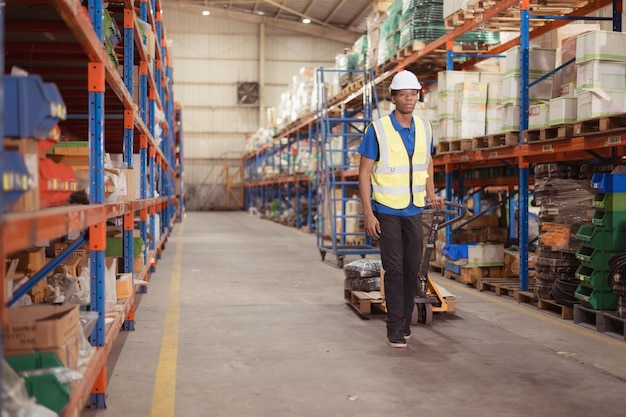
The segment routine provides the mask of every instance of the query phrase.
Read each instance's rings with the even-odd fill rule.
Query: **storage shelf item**
[[[576,238],[583,242],[590,244],[594,248],[600,250],[623,250],[626,246],[626,234],[619,230],[600,226],[588,225],[582,225],[576,234]]]
[[[626,211],[626,192],[622,193],[597,193],[594,195],[593,206],[594,208],[601,209],[609,211]]]
[[[626,231],[626,211],[616,211],[594,210],[592,224],[596,226],[608,228],[619,231]]]
[[[19,212],[1,212],[0,230],[2,254],[9,257],[36,244],[88,231],[91,278],[90,310],[98,313],[98,322],[89,339],[95,350],[88,363],[80,369],[85,378],[73,385],[67,404],[60,412],[62,417],[79,415],[87,403],[94,408],[103,408],[107,388],[105,379],[108,354],[121,329],[134,330],[135,285],[131,283],[128,297],[119,303],[115,312],[106,312],[104,280],[107,220],[123,225],[122,269],[134,279],[148,280],[176,220],[182,218],[176,180],[183,189],[175,169],[182,166],[182,131],[181,122],[175,120],[170,60],[160,12],[160,0],[133,2],[80,2],[73,0],[9,0],[4,7],[4,68],[23,67],[34,72],[23,77],[5,76],[9,86],[9,98],[16,99],[6,116],[20,121],[10,145],[29,151],[38,163],[30,176],[39,176],[36,205]],[[77,174],[81,169],[85,174],[80,177],[87,185],[88,204],[64,205],[76,182],[70,173]],[[47,136],[64,139],[64,152],[49,154],[44,150],[30,152],[30,145],[36,140],[43,146]],[[106,154],[119,155],[119,161],[131,169],[121,168],[112,173],[104,164]],[[143,243],[149,231],[153,238],[146,249],[134,241],[135,221]],[[147,25],[147,45],[140,34],[135,17],[136,13]],[[120,183],[127,182],[126,195],[115,194],[113,175]],[[5,305],[0,307],[0,321],[5,325],[12,320]],[[114,319],[110,328],[104,325],[104,313]],[[0,152],[1,168],[4,176],[6,152]],[[9,201],[12,196],[2,189],[0,201]],[[80,142],[78,147],[69,148],[67,138]],[[140,252],[141,265],[134,263],[135,249]],[[68,155],[78,148],[74,163],[70,163]],[[0,271],[0,282],[7,280],[5,268]],[[127,191],[134,187],[136,179],[137,193]],[[5,130],[4,137],[13,133]],[[104,21],[105,25],[91,23]]]
[[[619,193],[626,192],[626,174],[612,174],[598,173],[593,175],[591,182],[591,187],[599,193]]]

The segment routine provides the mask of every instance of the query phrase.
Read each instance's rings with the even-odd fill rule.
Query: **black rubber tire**
[[[433,313],[432,304],[428,304],[420,303],[421,304],[417,304],[418,308],[418,319],[421,324],[428,325],[432,324],[433,317]]]

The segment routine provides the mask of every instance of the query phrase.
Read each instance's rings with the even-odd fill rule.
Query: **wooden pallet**
[[[571,307],[562,305],[553,300],[539,298],[537,305],[538,309],[549,312],[564,319],[568,319],[568,320],[573,318],[573,308]]]
[[[472,139],[472,150],[490,149],[495,148],[515,146],[519,143],[519,132],[504,132],[476,137]]]
[[[358,313],[363,316],[365,316],[386,311],[386,307],[379,291],[366,292],[362,291],[353,291],[344,289],[344,298],[347,304],[348,304]]]
[[[507,296],[514,297],[517,291],[519,291],[519,278],[498,278],[484,277],[478,279],[476,283],[476,288],[480,291],[489,291],[494,293],[499,296]],[[530,289],[534,288],[534,281],[529,281],[528,287]]]
[[[444,275],[444,272],[445,266],[437,263],[438,262],[431,261],[429,264],[429,271],[432,272],[438,273],[442,275]]]
[[[520,303],[524,303],[536,305],[538,301],[538,300],[533,291],[523,291],[518,289],[518,290],[514,292],[514,299]]]
[[[620,339],[626,341],[626,319],[618,317],[616,313],[612,311],[608,311],[594,310],[578,304],[573,307],[573,319],[574,323],[588,327],[600,332]]]
[[[622,113],[618,114],[610,115],[594,118],[578,121],[574,123],[574,135],[583,135],[601,133],[606,133],[612,130],[623,130],[626,126],[626,113]]]
[[[457,282],[469,285],[474,285],[476,281],[473,281],[469,280],[467,275],[460,274],[453,272],[449,270],[445,270],[443,276],[449,279],[455,280]]]
[[[572,137],[574,134],[574,124],[563,124],[543,128],[526,130],[522,134],[522,139],[524,143],[529,143],[568,138]]]

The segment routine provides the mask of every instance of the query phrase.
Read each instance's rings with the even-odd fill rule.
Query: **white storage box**
[[[503,116],[503,110],[504,106],[502,104],[496,103],[488,103],[487,105],[486,116],[486,120],[501,120]]]
[[[549,105],[545,103],[541,103],[537,104],[529,105],[529,120],[528,129],[536,129],[545,127],[548,125],[549,109]]]
[[[556,49],[536,48],[529,48],[529,70],[531,74],[544,74],[555,69],[556,57]],[[520,46],[514,46],[506,52],[506,75],[520,72]]]
[[[478,72],[460,71],[442,71],[438,73],[438,88],[440,92],[443,91],[454,92],[456,84],[464,82],[479,82],[480,77]]]
[[[439,91],[439,99],[437,107],[437,112],[438,118],[449,117],[453,117],[454,113],[454,91],[449,91],[445,92]]]
[[[480,72],[479,74],[479,78],[480,82],[489,83],[487,84],[496,83],[502,83],[504,77],[504,73],[494,72]]]
[[[600,88],[606,90],[626,90],[626,62],[602,61],[595,59],[581,63],[577,67],[577,74],[576,87],[578,91],[585,88]]]
[[[483,136],[485,132],[486,123],[484,119],[480,121],[458,120],[454,120],[455,137],[458,139],[469,139],[473,138],[477,136]]]
[[[493,120],[491,119],[487,119],[486,121],[486,125],[485,134],[488,134],[487,135],[500,133],[504,131],[503,126],[502,119]]]
[[[582,34],[577,37],[576,48],[576,63],[579,64],[594,59],[599,59],[615,61],[626,61],[626,33],[609,31],[593,31]]]
[[[454,126],[454,122],[453,118],[449,117],[439,118],[439,141],[449,141],[457,139],[455,136]]]
[[[576,88],[575,83],[571,82],[567,83],[561,84],[559,97],[575,98],[576,96]]]
[[[481,103],[486,103],[487,99],[487,84],[479,82],[463,82],[455,85],[455,93],[454,97],[456,102],[461,101],[471,101]]]
[[[487,105],[484,103],[478,103],[466,101],[457,101],[456,103],[454,117],[455,120],[474,121],[484,122],[486,115]]]
[[[549,118],[548,123],[550,126],[567,123],[571,123],[576,121],[577,103],[577,99],[569,97],[559,97],[551,100],[549,107]]]
[[[447,17],[452,15],[456,12],[460,10],[466,10],[468,6],[474,5],[474,0],[443,0],[443,15],[444,19]]]
[[[517,103],[520,99],[520,76],[517,74],[509,74],[505,76],[502,88],[502,98],[504,103]],[[552,78],[549,77],[534,85],[529,88],[529,98],[530,102],[542,100],[550,100],[552,97]],[[540,78],[542,76],[531,76],[529,79],[529,85]]]
[[[494,104],[502,102],[502,82],[498,83],[492,83],[488,84],[487,93],[487,104]]]
[[[468,246],[468,257],[467,266],[500,266],[504,265],[504,245],[478,244],[480,245],[472,245]]]
[[[577,119],[580,120],[613,114],[626,112],[626,91],[610,91],[595,89],[593,90],[584,90],[577,96]]]
[[[503,114],[502,131],[519,131],[520,127],[520,104],[506,104],[504,107]]]

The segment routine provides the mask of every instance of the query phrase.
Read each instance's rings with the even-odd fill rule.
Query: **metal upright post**
[[[90,151],[89,162],[90,193],[89,198],[91,204],[104,204],[104,131],[105,109],[104,95],[105,91],[105,66],[103,62],[88,62],[88,79],[89,147]],[[90,227],[89,236],[90,260],[90,285],[91,291],[90,310],[99,312],[96,325],[90,336],[91,344],[98,347],[103,347],[105,343],[105,266],[106,224],[102,222]],[[100,409],[105,407],[106,377],[106,362],[102,368],[92,389],[90,398],[92,407]],[[103,0],[88,0],[88,10],[95,34],[99,40],[103,42]]]
[[[133,86],[135,81],[133,72],[134,56],[134,35],[135,15],[133,9],[124,9],[124,67],[123,71],[124,77],[124,83],[132,98],[134,95]],[[132,274],[132,287],[134,290],[134,275],[133,271],[134,263],[134,212],[125,214],[123,228],[123,272]],[[126,108],[124,112],[124,135],[123,158],[128,168],[133,168],[134,163],[133,159],[134,127],[134,110],[131,108]],[[134,330],[134,302],[128,317],[133,319],[125,320],[123,327],[126,330]]]
[[[529,93],[528,89],[529,79],[529,45],[530,37],[529,16],[530,0],[521,0],[520,31],[520,128],[519,140],[522,144],[522,132],[528,129],[529,105]],[[528,291],[528,201],[529,169],[528,162],[520,159],[519,170],[519,206],[518,210],[519,222],[520,271],[520,290],[524,291]]]
[[[156,172],[155,166],[156,160],[156,154],[154,146],[150,146],[148,150],[149,156],[149,164],[150,194],[150,198],[155,198]],[[150,221],[149,228],[151,237],[149,246],[152,251],[156,248],[155,236],[156,238],[155,229],[155,220],[156,208],[154,204],[151,204],[149,210]],[[151,266],[149,271],[154,272],[154,266]],[[147,262],[151,262],[148,259]]]
[[[613,0],[613,6],[612,4],[613,10],[613,31],[620,32],[622,31],[622,21],[623,5],[622,0]]]

